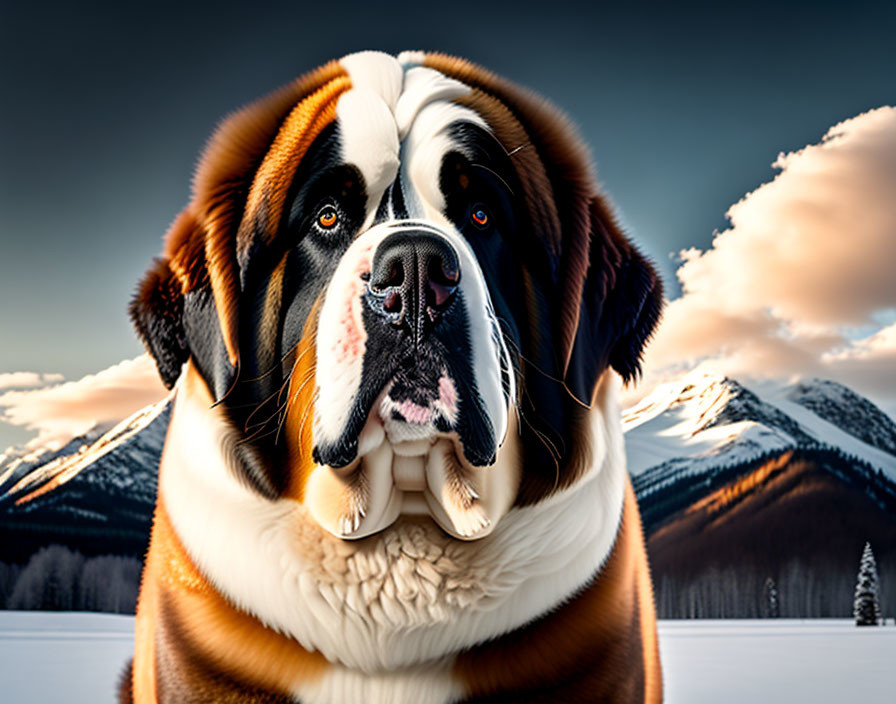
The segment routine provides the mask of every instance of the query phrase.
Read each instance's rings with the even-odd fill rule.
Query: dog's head
[[[150,269],[131,305],[131,315],[166,384],[172,387],[189,359],[239,437],[230,457],[250,489],[273,500],[292,499],[306,505],[320,524],[339,537],[356,538],[384,529],[403,513],[428,513],[450,534],[465,540],[485,536],[511,506],[532,504],[577,481],[591,460],[585,417],[600,377],[609,366],[627,380],[637,375],[642,347],[657,321],[663,296],[655,271],[623,236],[596,187],[584,149],[566,119],[539,98],[471,64],[444,55],[409,53],[394,57],[366,51],[329,64],[229,117],[211,138],[197,170],[192,201],[171,227],[164,256]]]

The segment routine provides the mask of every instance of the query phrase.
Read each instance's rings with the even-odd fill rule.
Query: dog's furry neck
[[[232,604],[332,662],[367,673],[409,667],[436,660],[523,625],[568,599],[596,573],[612,548],[623,505],[625,470],[613,379],[603,382],[592,411],[592,468],[578,483],[538,504],[509,511],[492,534],[474,543],[454,540],[429,521],[402,520],[382,532],[360,541],[341,541],[320,528],[304,507],[292,500],[267,501],[238,480],[225,451],[230,430],[196,372],[189,366],[180,383],[160,471],[160,498],[189,557],[209,582]]]

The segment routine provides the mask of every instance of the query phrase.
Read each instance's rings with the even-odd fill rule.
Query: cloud
[[[682,297],[670,302],[660,327],[645,356],[647,375],[640,391],[629,391],[627,401],[635,400],[659,382],[680,371],[701,364],[734,376],[769,377],[821,376],[836,379],[867,393],[890,409],[896,409],[896,326],[892,325],[858,341],[851,333],[858,327],[880,328],[879,315],[896,307],[896,107],[882,107],[832,126],[820,142],[791,153],[779,155],[773,166],[780,170],[774,179],[748,194],[726,212],[731,226],[716,235],[709,250],[690,249],[680,253],[681,264],[676,273],[682,287]]]
[[[54,373],[20,372],[13,372],[11,373],[0,373],[0,390],[33,388],[46,386],[50,384],[55,384],[64,380],[63,375]]]
[[[153,362],[146,354],[133,359],[123,361],[98,373],[86,376],[78,380],[35,389],[6,391],[0,395],[0,420],[23,427],[38,434],[28,445],[59,445],[99,424],[110,424],[118,421],[147,405],[162,399],[167,393],[159,378]],[[18,388],[61,380],[61,375],[42,375],[26,372],[0,375],[0,384],[5,377],[12,378]]]
[[[757,188],[727,211],[731,227],[715,236],[711,248],[704,252],[693,249],[681,253],[683,263],[677,272],[684,294],[710,301],[731,314],[768,310],[777,318],[818,325],[855,325],[869,322],[873,312],[896,304],[896,277],[893,270],[896,259],[896,108],[884,107],[858,116],[830,128],[820,143],[780,157],[772,165],[781,170],[774,180]]]

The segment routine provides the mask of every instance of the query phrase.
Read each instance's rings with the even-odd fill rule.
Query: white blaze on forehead
[[[423,107],[437,101],[453,101],[469,94],[472,90],[468,86],[433,69],[421,67],[415,67],[407,70],[404,80],[404,86],[395,111],[395,115],[401,137],[404,138],[408,133],[416,117]]]
[[[401,66],[390,56],[376,52],[364,52],[345,57],[340,61],[352,81],[352,88],[340,97],[336,110],[343,162],[355,165],[363,176],[368,197],[368,208],[375,207],[382,193],[396,177],[399,161],[399,137],[393,114],[402,88],[403,74]]]
[[[385,102],[372,91],[361,89],[351,89],[341,96],[336,110],[343,161],[355,165],[362,174],[370,202],[378,203],[378,197],[394,179],[399,165],[399,141],[394,119]]]
[[[351,81],[353,88],[367,90],[377,94],[386,104],[391,112],[395,111],[396,105],[402,92],[404,70],[399,62],[393,57],[385,53],[373,51],[364,51],[345,56],[340,60],[340,64],[346,71]]]
[[[367,194],[368,225],[384,191],[398,174],[400,159],[403,163],[401,180],[409,212],[414,217],[437,217],[445,205],[439,186],[439,172],[444,154],[457,146],[451,143],[447,128],[459,121],[471,122],[487,130],[487,125],[476,113],[452,102],[470,93],[470,87],[433,69],[409,65],[416,54],[402,54],[402,61],[380,52],[362,52],[347,56],[340,61],[351,79],[352,88],[339,99],[337,113],[344,162],[355,165],[364,177]]]

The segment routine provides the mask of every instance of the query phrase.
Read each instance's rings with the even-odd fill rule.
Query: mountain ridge
[[[745,464],[772,453],[800,449],[838,448],[845,457],[855,458],[872,469],[881,471],[896,485],[896,423],[868,400],[836,382],[814,380],[781,386],[766,382],[749,385],[725,376],[695,370],[656,389],[623,415],[629,471],[639,495],[661,487],[681,476],[699,477],[739,463]],[[867,417],[874,431],[862,433],[863,421]],[[892,434],[893,451],[888,444]]]

